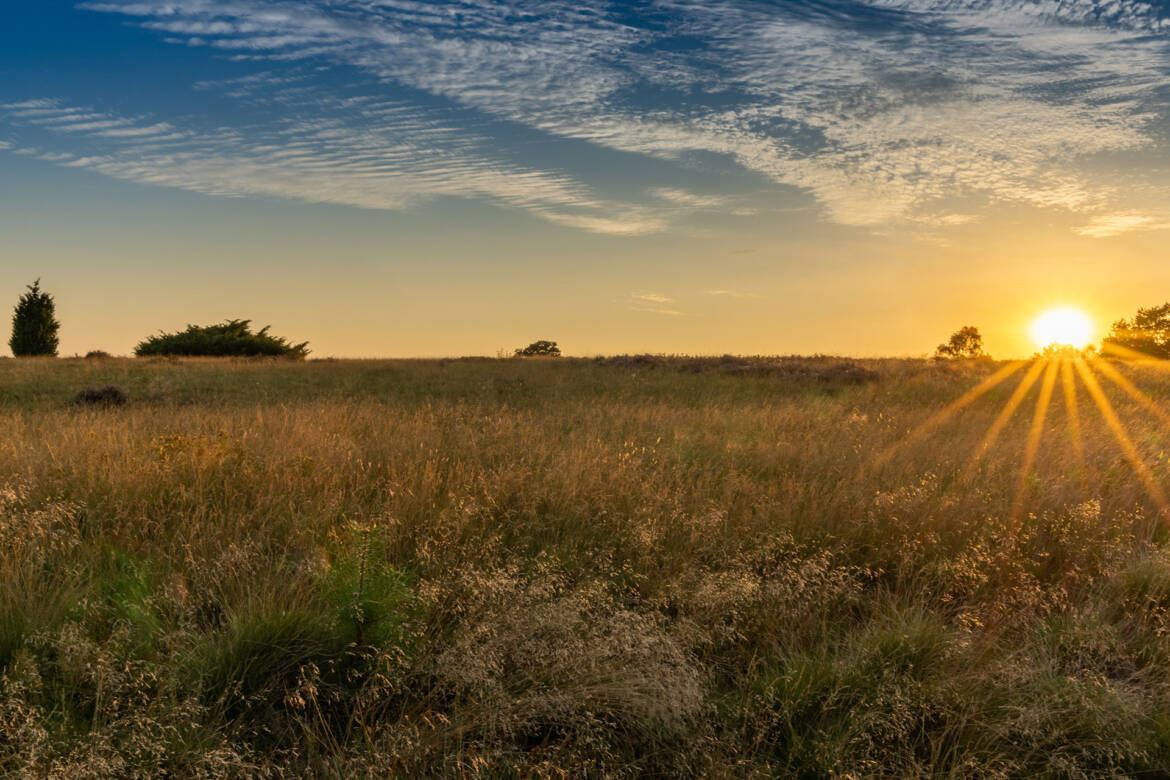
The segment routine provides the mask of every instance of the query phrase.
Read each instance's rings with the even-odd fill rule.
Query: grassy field
[[[1170,761],[1170,555],[1158,491],[1170,475],[1168,426],[1097,371],[1132,448],[1130,457],[1078,378],[1076,417],[1058,380],[1046,417],[1034,413],[1046,390],[1041,378],[1005,420],[1025,367],[953,416],[907,436],[1001,365],[882,361],[619,359],[413,361],[0,360],[0,776],[806,776],[1166,776]],[[1170,398],[1170,372],[1153,365],[1118,367],[1159,404]],[[127,406],[85,409],[70,402],[78,390],[110,383],[127,391]]]

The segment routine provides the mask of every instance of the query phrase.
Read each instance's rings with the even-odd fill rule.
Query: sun
[[[1088,346],[1093,337],[1094,326],[1091,320],[1085,312],[1075,307],[1063,306],[1049,309],[1042,312],[1033,320],[1030,330],[1030,334],[1036,345],[1042,348],[1053,346],[1081,349]]]

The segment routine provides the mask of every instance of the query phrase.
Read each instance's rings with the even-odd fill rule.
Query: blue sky
[[[422,354],[503,348],[537,328],[569,334],[578,351],[822,351],[915,354],[971,318],[1008,352],[1021,350],[1016,319],[1059,297],[1106,319],[1127,314],[1165,275],[1157,248],[1170,224],[1166,147],[1170,76],[1170,11],[1162,4],[1116,1],[876,0],[861,2],[666,1],[633,3],[370,0],[52,0],[10,8],[0,37],[0,227],[9,238],[0,281],[17,291],[30,275],[71,293],[101,286],[117,313],[103,319],[97,302],[76,307],[88,337],[128,350],[135,333],[259,311],[334,354]],[[314,293],[340,294],[336,272],[358,283],[362,295],[391,295],[400,318],[347,321],[352,306],[314,304]],[[845,324],[810,328],[817,310]],[[265,296],[275,273],[281,280],[280,301]],[[484,295],[508,305],[494,320]],[[1101,288],[1119,262],[1128,274]],[[130,291],[156,307],[128,307]],[[220,285],[226,267],[238,278]]]

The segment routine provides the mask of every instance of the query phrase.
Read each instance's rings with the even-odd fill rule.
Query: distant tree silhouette
[[[1114,323],[1108,336],[1103,341],[1101,353],[1116,357],[1132,357],[1133,353],[1159,359],[1170,359],[1170,302],[1159,306],[1139,309],[1132,320],[1120,319]]]
[[[14,356],[56,356],[59,342],[58,338],[59,324],[55,317],[55,304],[52,296],[39,288],[39,279],[27,288],[27,292],[21,296],[14,311],[12,322],[12,332],[9,345]]]
[[[986,354],[983,349],[982,337],[977,328],[973,326],[965,326],[952,333],[948,341],[938,346],[935,353],[935,358],[942,359],[955,359],[985,357]]]
[[[519,357],[540,356],[550,356],[557,357],[561,356],[561,351],[555,341],[539,340],[534,342],[522,349],[516,349],[514,354]]]

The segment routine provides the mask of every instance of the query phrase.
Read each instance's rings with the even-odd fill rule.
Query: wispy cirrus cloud
[[[667,316],[685,316],[682,311],[665,307],[657,306],[632,306],[629,310],[648,313]]]
[[[428,169],[401,164],[378,192],[320,161],[288,169],[294,175],[319,174],[310,188],[339,201],[390,207],[430,193],[492,198],[582,229],[634,233],[665,229],[674,210],[736,210],[731,199],[666,185],[650,187],[642,202],[622,204],[595,196],[565,171],[517,164],[497,154],[506,121],[537,135],[676,163],[685,171],[698,155],[713,155],[770,183],[807,191],[833,222],[872,227],[899,224],[952,228],[937,204],[954,196],[1068,211],[1093,220],[1117,213],[1131,170],[1087,163],[1120,152],[1150,152],[1165,128],[1170,83],[1170,26],[1158,7],[1133,0],[1068,0],[1057,4],[1016,0],[862,0],[780,4],[743,0],[652,0],[632,10],[611,3],[558,0],[459,0],[423,4],[412,0],[128,0],[82,3],[81,9],[123,16],[171,41],[264,68],[244,79],[201,83],[199,87],[246,99],[261,90],[289,89],[303,63],[339,73],[351,68],[389,86],[417,91],[483,118],[489,133],[454,123],[442,144],[413,146]],[[111,118],[83,117],[59,125],[116,139],[150,126]],[[265,164],[267,149],[248,173],[256,190],[270,191],[278,179],[285,194],[308,190]],[[196,180],[156,159],[150,177]],[[304,123],[304,104],[294,102],[280,121]],[[350,137],[327,152],[334,161],[359,141]],[[338,109],[326,101],[319,108],[328,120]],[[471,186],[457,182],[463,171],[473,171]],[[362,134],[361,123],[334,132]],[[242,171],[230,189],[246,190]],[[155,125],[182,125],[170,116]]]
[[[1170,229],[1170,220],[1157,218],[1149,215],[1137,214],[1112,214],[1093,218],[1087,225],[1077,228],[1076,232],[1082,235],[1094,238],[1105,238],[1120,235],[1128,232]]]
[[[760,298],[758,294],[747,292],[724,289],[714,289],[704,291],[704,294],[711,296],[731,298]]]
[[[727,196],[717,195],[701,195],[680,189],[667,187],[659,187],[651,190],[649,194],[658,199],[682,207],[700,209],[716,209],[726,206],[730,200]]]
[[[271,126],[224,128],[177,128],[170,123],[114,116],[45,99],[0,106],[0,115],[18,129],[32,126],[72,145],[80,137],[85,150],[70,153],[52,149],[54,139],[41,137],[35,156],[64,166],[88,169],[121,179],[176,187],[221,196],[269,195],[376,209],[399,209],[436,196],[482,197],[525,210],[553,222],[600,233],[633,234],[661,230],[661,217],[637,205],[599,200],[569,177],[539,171],[493,159],[481,140],[423,114],[416,106],[370,99],[344,100],[316,94],[301,112],[285,95],[281,101],[285,113]]]
[[[668,316],[684,316],[684,312],[674,307],[676,300],[671,297],[652,292],[630,293],[626,298],[627,308],[632,311]]]
[[[673,303],[674,299],[654,293],[637,293],[630,296],[635,300],[645,302],[657,304],[662,304]]]

